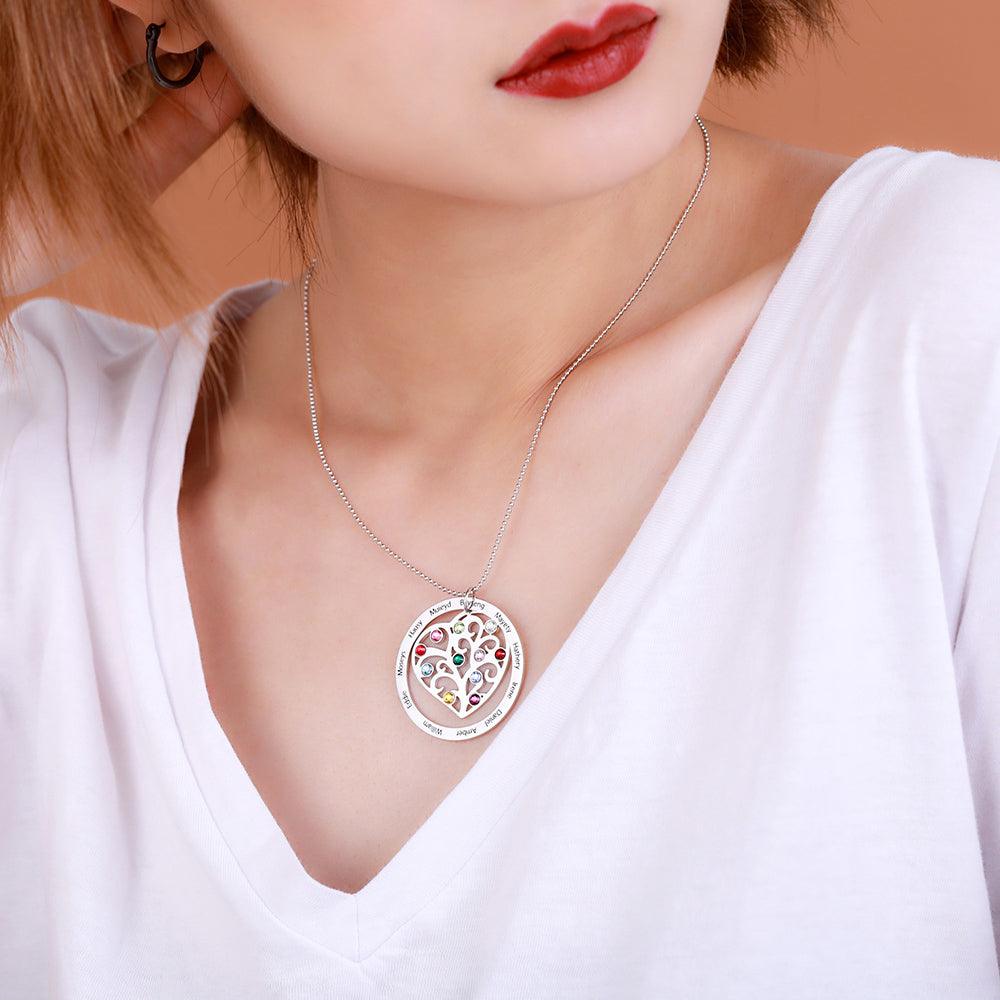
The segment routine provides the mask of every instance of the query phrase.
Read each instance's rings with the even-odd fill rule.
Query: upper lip
[[[535,69],[553,57],[567,50],[580,50],[590,48],[600,44],[615,34],[635,28],[656,18],[656,12],[647,7],[637,4],[615,4],[607,8],[593,25],[586,25],[571,21],[565,21],[558,23],[533,42],[528,48],[500,78],[502,79]]]

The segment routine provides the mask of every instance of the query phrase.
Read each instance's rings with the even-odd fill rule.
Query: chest
[[[455,749],[421,737],[401,713],[399,730],[387,735],[373,708],[352,705],[346,691],[377,701],[379,683],[356,685],[332,658],[304,662],[303,671],[324,668],[334,680],[328,687],[309,672],[281,679],[288,697],[267,688],[271,677],[238,671],[245,688],[226,692],[225,658],[205,668],[216,714],[300,861],[328,892],[321,896],[296,876],[249,801],[237,810],[203,757],[195,764],[241,865],[284,921],[378,967],[419,955],[488,954],[493,988],[526,975],[505,966],[503,955],[530,955],[535,985],[572,968],[597,995],[614,995],[624,974],[628,994],[656,996],[661,984],[680,996],[693,981],[720,995],[747,962],[771,977],[812,975],[817,954],[847,954],[864,979],[876,974],[889,950],[893,969],[923,969],[920,954],[935,953],[934,969],[958,970],[936,940],[912,923],[904,935],[896,916],[935,904],[984,942],[971,891],[945,899],[931,889],[946,871],[949,886],[970,882],[977,861],[974,824],[963,806],[964,757],[953,718],[947,649],[929,608],[934,588],[919,571],[890,605],[878,598],[888,566],[918,562],[921,545],[893,535],[884,510],[830,499],[802,485],[774,488],[783,467],[801,458],[773,450],[763,461],[708,466],[685,460],[646,521],[587,612],[486,748],[447,771],[448,758],[419,753]],[[643,969],[663,980],[644,982],[607,956],[628,954],[642,940]],[[360,601],[322,639],[338,645],[351,636]],[[809,958],[789,971],[779,940]],[[378,629],[367,640],[377,655]],[[396,616],[383,598],[384,619]]]
[[[444,595],[379,548],[359,529],[321,469],[310,441],[300,439],[301,449],[280,448],[259,466],[272,470],[264,490],[257,475],[221,474],[209,489],[182,491],[179,513],[187,584],[212,709],[254,783],[305,868],[321,883],[351,893],[370,883],[471,770],[507,723],[465,742],[437,741],[415,727],[399,705],[393,674],[399,644],[415,617]],[[676,323],[587,361],[561,391],[545,423],[491,574],[479,596],[499,606],[512,620],[523,642],[524,666],[515,713],[521,710],[627,551],[704,420],[784,260],[779,259]],[[375,460],[355,469],[349,492],[379,536],[403,558],[458,590],[480,576],[523,453],[512,446],[473,476],[458,468],[426,482],[403,482],[384,472],[393,463]],[[266,457],[268,448],[252,441],[246,450]],[[489,706],[468,717],[471,723],[489,714]]]
[[[352,523],[331,489],[324,536],[292,531],[269,515],[235,529],[218,523],[207,508],[181,509],[181,534],[187,583],[204,676],[214,716],[305,869],[322,884],[353,894],[371,881],[460,782],[503,730],[506,720],[473,739],[445,742],[423,733],[401,709],[395,670],[399,646],[415,617],[445,596],[385,555]],[[523,661],[519,693],[509,712],[520,712],[622,555],[654,499],[658,476],[648,476],[625,501],[553,507],[533,502],[544,489],[558,490],[561,474],[544,473],[520,497],[525,504],[504,544],[503,556],[480,596],[497,604],[519,630]],[[433,534],[415,534],[411,554],[436,552]],[[474,562],[457,551],[453,564],[477,571]],[[453,725],[442,711],[431,711],[423,707],[436,722]],[[485,555],[489,545],[477,545],[476,556]],[[492,704],[470,720],[488,716]]]
[[[337,494],[317,469],[316,455],[305,449],[287,476],[275,475],[262,503],[259,483],[216,484],[210,491],[182,493],[179,513],[184,569],[204,674],[213,712],[265,803],[307,871],[322,884],[353,893],[372,880],[471,769],[506,725],[460,743],[435,740],[415,727],[400,707],[393,671],[400,642],[417,615],[444,595],[381,551],[353,522]],[[523,643],[524,667],[515,713],[526,702],[630,545],[708,407],[741,341],[738,329],[711,352],[680,351],[658,388],[647,363],[637,356],[615,380],[618,396],[583,383],[549,419],[493,571],[480,596],[498,605],[512,619]],[[462,503],[469,486],[458,477],[417,507],[404,499],[369,505],[383,513],[378,523],[395,526],[395,551],[454,587],[477,577],[502,513],[505,479],[497,474],[493,509]],[[647,429],[662,407],[660,391],[669,383],[674,387],[671,415],[651,435]]]
[[[181,512],[187,575],[203,663],[189,640],[181,590],[157,556],[152,581],[129,577],[136,591],[151,586],[159,629],[156,647],[126,663],[117,709],[137,760],[109,770],[107,750],[64,724],[91,707],[90,731],[104,732],[98,700],[75,697],[62,703],[57,777],[70,793],[49,797],[48,841],[71,853],[47,871],[87,873],[52,883],[48,898],[84,908],[118,951],[108,960],[155,972],[185,995],[214,995],[206,980],[247,983],[282,974],[326,989],[433,964],[435,982],[461,996],[471,966],[450,959],[474,955],[494,994],[546,994],[555,982],[565,995],[719,996],[754,969],[761,995],[814,992],[817,961],[837,980],[829,995],[878,993],[889,969],[902,996],[930,977],[940,995],[985,995],[992,942],[954,692],[932,525],[910,478],[885,471],[886,448],[906,464],[905,438],[886,435],[881,449],[857,448],[852,428],[878,414],[868,401],[839,410],[798,405],[796,371],[772,371],[767,394],[729,395],[701,429],[661,495],[663,437],[628,452],[632,472],[647,465],[649,497],[615,486],[605,494],[579,473],[599,463],[539,464],[535,484],[592,506],[582,512],[529,502],[507,555],[519,572],[498,564],[492,594],[519,623],[528,653],[524,700],[501,728],[466,748],[437,745],[392,711],[391,660],[400,632],[431,596],[416,577],[409,592],[387,571],[398,569],[346,518],[343,531],[295,531],[326,507],[291,489],[254,509],[251,493],[191,507]],[[159,691],[155,651],[160,651],[171,699],[135,698],[137,673]],[[304,937],[366,964],[362,970],[300,946]],[[222,748],[232,746],[256,787],[249,795]],[[215,715],[202,712],[194,676],[203,667]],[[104,581],[122,609],[143,605],[111,578]],[[767,408],[770,398],[795,415],[794,433]],[[170,725],[177,711],[193,777]],[[657,505],[639,533],[629,536],[649,499]],[[164,934],[175,934],[185,947],[164,949]]]

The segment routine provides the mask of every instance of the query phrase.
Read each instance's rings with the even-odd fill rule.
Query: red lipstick
[[[496,86],[510,92],[562,98],[581,96],[604,88],[621,79],[633,70],[645,54],[657,17],[656,12],[640,4],[614,4],[606,9],[594,25],[589,26],[570,21],[561,22],[539,37],[496,82]]]

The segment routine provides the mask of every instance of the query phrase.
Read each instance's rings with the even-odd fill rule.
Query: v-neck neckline
[[[357,964],[363,961],[457,877],[538,767],[621,632],[622,623],[610,614],[627,588],[637,605],[656,578],[710,486],[712,468],[723,461],[782,350],[795,306],[828,263],[842,223],[832,203],[864,161],[897,147],[880,147],[855,160],[831,185],[815,207],[807,229],[783,269],[688,444],[620,558],[565,641],[480,756],[402,847],[366,885],[353,894],[327,886],[309,876],[253,783],[215,715],[208,696],[180,544],[178,502],[185,450],[217,313],[245,317],[286,284],[270,277],[231,288],[198,314],[192,328],[197,340],[178,339],[166,375],[163,406],[153,443],[147,503],[147,580],[153,636],[173,715],[195,785],[244,877],[271,914],[293,931]],[[387,711],[396,710],[392,664],[387,664]]]

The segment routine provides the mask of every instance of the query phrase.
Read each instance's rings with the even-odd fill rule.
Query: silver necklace
[[[680,231],[707,178],[711,160],[710,136],[700,116],[694,116],[704,138],[704,166],[697,186],[652,266],[618,313],[562,373],[544,404],[484,570],[476,583],[461,592],[441,584],[389,547],[359,516],[329,464],[320,438],[315,397],[309,317],[309,284],[317,259],[313,257],[306,271],[303,286],[303,308],[308,395],[313,436],[323,467],[357,524],[381,548],[401,564],[450,597],[426,608],[411,624],[401,641],[395,664],[396,688],[402,706],[412,721],[426,733],[443,740],[455,741],[473,738],[493,728],[509,712],[521,688],[525,664],[521,639],[512,621],[499,607],[476,596],[489,576],[546,415],[560,386],[625,312],[645,286]],[[448,726],[425,714],[424,708],[438,716],[451,712],[461,724]]]

